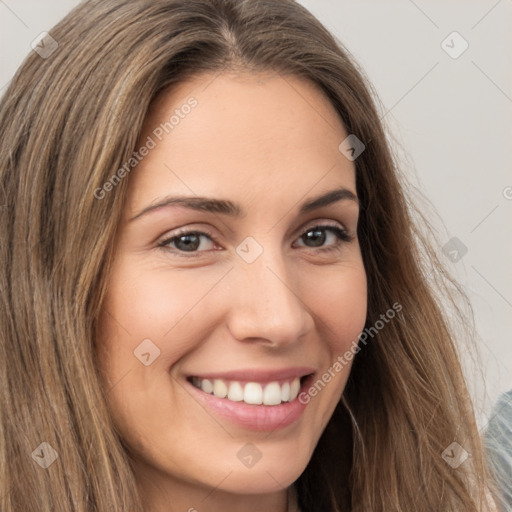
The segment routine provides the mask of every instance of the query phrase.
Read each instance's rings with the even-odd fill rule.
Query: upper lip
[[[217,379],[233,381],[268,382],[285,380],[304,377],[315,372],[313,367],[302,366],[300,367],[290,367],[275,369],[266,369],[251,368],[241,369],[223,372],[213,372],[190,374],[186,377],[198,377],[204,379]]]

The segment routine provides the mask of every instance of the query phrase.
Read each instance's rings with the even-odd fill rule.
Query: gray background
[[[430,216],[439,230],[440,245],[437,249],[466,290],[473,304],[480,338],[478,365],[465,358],[467,376],[474,399],[480,427],[484,428],[493,404],[500,393],[512,387],[512,232],[511,228],[512,204],[511,144],[512,140],[512,0],[470,1],[426,1],[398,0],[394,1],[302,0],[302,4],[310,10],[341,40],[362,66],[382,101],[382,115],[389,131],[396,140],[404,172],[412,183],[424,193],[440,216],[440,220]],[[14,72],[31,48],[31,43],[42,31],[47,31],[79,1],[75,0],[0,0],[0,95],[4,92]],[[452,257],[460,260],[452,263],[443,248],[455,236],[468,250],[464,255],[460,244],[451,247]],[[456,56],[465,45],[464,39],[469,46],[461,55]],[[478,366],[483,369],[483,377],[479,375]],[[450,36],[455,31],[461,35]]]

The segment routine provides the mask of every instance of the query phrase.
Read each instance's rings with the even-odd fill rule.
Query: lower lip
[[[272,431],[286,427],[296,422],[302,415],[307,405],[298,401],[298,395],[308,387],[308,383],[312,380],[312,376],[308,376],[302,384],[297,397],[292,402],[284,402],[279,405],[268,406],[264,405],[250,405],[242,401],[236,402],[223,398],[219,398],[205,392],[191,384],[188,380],[186,382],[188,387],[199,400],[211,411],[216,415],[227,419],[231,422],[244,428],[259,431]]]

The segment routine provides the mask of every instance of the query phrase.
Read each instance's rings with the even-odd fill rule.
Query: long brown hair
[[[203,71],[262,70],[301,77],[318,84],[335,108],[349,133],[363,141],[366,150],[355,160],[357,191],[361,205],[358,233],[369,283],[367,326],[369,330],[394,303],[401,304],[400,314],[358,352],[344,394],[307,467],[296,483],[303,511],[483,511],[487,471],[472,408],[455,349],[454,339],[431,279],[426,279],[426,267],[446,276],[434,250],[417,230],[368,84],[347,51],[305,8],[290,0],[90,0],[81,3],[52,30],[47,54],[32,52],[22,64],[1,101],[2,151],[0,158],[0,189],[5,201],[0,208],[0,376],[3,396],[0,408],[0,507],[3,512],[52,510],[86,512],[143,511],[128,456],[111,420],[95,359],[96,321],[105,295],[115,238],[129,179],[120,180],[115,189],[99,200],[95,194],[133,154],[148,107],[159,91]],[[448,464],[441,454],[455,441],[471,455],[459,468]],[[44,470],[35,462],[37,457],[51,453],[59,457]]]

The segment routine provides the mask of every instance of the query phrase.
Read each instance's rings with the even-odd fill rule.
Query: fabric
[[[490,467],[494,474],[496,482],[499,488],[500,494],[498,501],[498,508],[499,512],[512,512],[512,389],[500,396],[493,409],[487,430],[485,434],[485,445]]]

